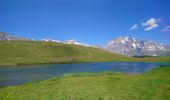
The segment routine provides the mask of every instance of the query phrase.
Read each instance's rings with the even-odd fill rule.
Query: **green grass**
[[[150,57],[138,58],[134,58],[130,61],[139,62],[170,62],[170,56],[154,56],[156,57],[152,56],[154,57]]]
[[[89,47],[75,45],[71,45],[59,43],[48,42],[28,41],[0,41],[0,65],[10,65],[29,64],[40,64],[59,63],[65,63],[84,62],[131,62],[170,62],[170,57],[153,57],[137,58],[129,57],[118,54],[111,53],[111,52],[100,49]]]
[[[55,78],[43,81],[33,83],[29,83],[19,86],[12,86],[4,88],[0,88],[0,100],[169,100],[170,98],[170,66],[168,67],[162,67],[158,69],[155,69],[147,73],[143,74],[138,74],[116,73],[111,72],[97,73],[88,73],[72,74],[68,74],[60,78]]]
[[[127,61],[131,59],[130,57],[122,56],[124,55],[114,54],[112,53],[107,51],[95,48],[82,46],[75,45],[71,45],[59,43],[47,42],[26,41],[25,41],[0,41],[0,64],[3,65],[14,64],[12,65],[19,64],[37,64],[54,63],[58,63],[77,62],[86,62],[105,61]]]

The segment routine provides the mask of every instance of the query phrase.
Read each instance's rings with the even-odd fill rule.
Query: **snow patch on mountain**
[[[66,40],[68,41],[62,41],[50,39],[41,39],[41,41],[50,42],[54,42],[59,43],[68,44],[79,45],[86,46],[90,47],[90,45],[78,42],[76,39]]]
[[[78,42],[76,39],[72,39],[70,40],[62,42],[65,44],[72,44],[77,45],[88,46],[89,48],[90,45]]]
[[[41,39],[41,41],[50,42],[55,42],[60,43],[62,42],[58,40],[48,39]]]

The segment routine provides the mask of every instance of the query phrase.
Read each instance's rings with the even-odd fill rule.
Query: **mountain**
[[[61,43],[52,42],[34,41],[0,41],[0,65],[17,64],[35,64],[54,63],[59,63],[78,62],[88,62],[107,61],[129,61],[133,58],[122,55],[113,53],[112,53],[108,51],[96,48],[84,46],[77,45],[73,45]]]
[[[68,41],[62,41],[50,39],[41,39],[41,41],[50,42],[54,42],[59,43],[68,44],[77,45],[86,46],[90,47],[90,45],[78,42],[76,39],[66,40]]]
[[[168,49],[169,47],[170,49],[170,46],[166,45],[165,45],[162,43],[157,42],[153,41],[149,41],[141,40],[131,37],[120,37],[118,38],[117,38],[111,41],[107,44],[106,49],[111,51],[112,52],[113,52],[125,55],[134,56],[134,55],[141,56],[145,55],[156,56],[167,55]]]
[[[25,38],[20,38],[9,34],[5,32],[0,32],[0,40],[29,40]]]
[[[166,50],[170,51],[170,45],[165,45]]]
[[[62,42],[58,40],[48,39],[41,39],[41,41],[50,42],[55,42],[60,43]]]
[[[90,47],[90,45],[78,42],[76,39],[72,39],[70,40],[62,42],[65,44],[70,44],[79,45],[86,46]]]
[[[153,41],[147,41],[141,40],[131,37],[120,37],[118,38],[113,40],[109,42],[105,48],[100,46],[91,46],[87,44],[81,43],[74,39],[73,39],[66,41],[62,41],[50,39],[41,39],[41,41],[50,42],[52,42],[64,44],[69,44],[84,46],[88,47],[92,47],[101,49],[105,49],[111,51],[111,52],[125,55],[132,56],[141,56],[145,55],[156,56],[165,56],[170,55],[170,45],[165,45],[161,43]],[[21,38],[14,36],[4,32],[0,32],[0,40],[30,40],[32,39]]]

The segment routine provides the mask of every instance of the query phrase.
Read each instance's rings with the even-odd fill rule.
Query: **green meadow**
[[[129,57],[124,56],[116,54],[111,53],[107,51],[95,48],[82,46],[75,45],[71,45],[60,43],[46,42],[28,41],[0,41],[0,62],[1,66],[3,64],[9,65],[7,64],[37,64],[54,63],[58,63],[77,62],[86,62],[105,61],[124,61],[129,60]]]
[[[84,62],[130,62],[168,62],[170,61],[170,57],[153,57],[137,58],[129,57],[118,54],[112,53],[108,51],[96,48],[90,47],[81,46],[75,45],[71,45],[60,43],[47,42],[29,41],[14,41],[10,40],[12,41],[0,41],[0,65],[10,65],[29,64],[41,64],[60,63],[65,63]]]
[[[115,72],[91,73],[90,73],[68,74],[62,77],[58,78],[54,78],[43,81],[36,82],[24,84],[25,85],[15,86],[11,86],[3,88],[0,88],[0,100],[169,100],[170,96],[170,68],[169,66],[165,67],[166,66],[159,68],[158,68],[146,73],[142,74],[132,74]]]

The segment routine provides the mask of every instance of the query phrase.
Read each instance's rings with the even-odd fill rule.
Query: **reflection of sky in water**
[[[47,79],[51,77],[55,77],[60,76],[64,74],[70,73],[87,72],[91,72],[110,71],[118,71],[130,73],[144,73],[154,68],[156,68],[160,66],[161,65],[170,65],[170,63],[142,63],[134,62],[136,63],[126,62],[121,63],[105,62],[107,63],[102,62],[104,63],[80,63],[66,64],[62,64],[44,65],[33,65],[7,66],[1,66],[0,69],[0,86],[15,85],[33,81],[38,80],[42,80]]]

